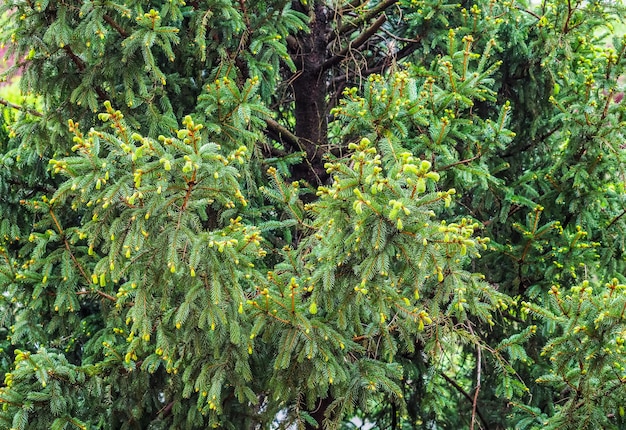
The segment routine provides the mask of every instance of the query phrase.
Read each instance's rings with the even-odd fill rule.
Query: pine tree
[[[75,1],[17,0],[3,2],[2,36],[20,71],[23,100],[4,100],[10,108],[1,140],[0,309],[7,340],[1,362],[6,378],[0,390],[1,428],[349,428],[355,415],[385,428],[617,428],[624,423],[625,307],[623,268],[623,106],[618,99],[626,40],[615,36],[622,3],[551,1],[535,6],[512,2],[375,1],[335,3],[320,1]]]

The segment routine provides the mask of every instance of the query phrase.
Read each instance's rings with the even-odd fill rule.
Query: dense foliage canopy
[[[626,396],[626,222],[623,79],[626,49],[621,1],[544,0],[530,4],[523,1],[373,0],[332,1],[322,0],[5,0],[0,5],[2,39],[15,64],[6,75],[20,74],[21,95],[5,94],[0,141],[0,317],[1,345],[0,429],[57,429],[354,428],[366,421],[381,429],[624,428]]]

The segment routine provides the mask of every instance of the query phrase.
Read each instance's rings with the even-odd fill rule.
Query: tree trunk
[[[293,166],[292,172],[294,180],[304,180],[314,187],[324,184],[328,178],[324,164],[324,156],[328,145],[327,98],[328,85],[326,77],[328,73],[324,70],[323,65],[327,58],[328,50],[328,37],[330,30],[328,19],[328,9],[320,2],[315,2],[307,7],[298,0],[293,0],[293,8],[309,15],[311,19],[308,33],[301,32],[296,39],[296,43],[291,48],[291,55],[298,70],[292,83],[295,106],[294,112],[295,118],[295,135],[297,136],[299,148],[292,149],[305,152],[306,156],[301,162]],[[317,408],[309,413],[319,425],[316,426],[306,423],[306,430],[315,430],[322,429],[326,411],[334,399],[330,396],[319,400]]]
[[[292,83],[295,105],[295,134],[298,138],[299,147],[295,150],[306,152],[306,158],[300,163],[293,166],[293,177],[297,180],[305,180],[314,186],[324,183],[328,177],[324,167],[324,161],[323,156],[327,147],[327,84],[326,73],[322,67],[326,59],[329,29],[327,8],[321,4],[315,4],[308,10],[298,1],[294,1],[294,8],[310,15],[310,33],[301,33],[297,38],[297,44],[293,48],[292,55],[298,70]]]
[[[317,426],[307,423],[304,430],[319,430],[323,429],[323,422],[325,418],[325,414],[328,408],[333,400],[330,395],[324,399],[320,399],[316,409],[310,412],[310,414],[315,420],[318,424]]]

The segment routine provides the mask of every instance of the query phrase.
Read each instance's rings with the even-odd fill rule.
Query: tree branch
[[[483,155],[479,152],[478,154],[468,159],[461,160],[442,167],[437,169],[438,171],[442,171],[447,170],[455,166],[465,164],[469,164],[469,163],[478,159]]]
[[[77,292],[76,294],[79,295],[86,295],[94,293],[94,292],[102,297],[107,299],[113,302],[117,302],[117,299],[113,296],[98,289],[92,289],[94,290],[89,290]]]
[[[466,391],[455,381],[444,373],[443,372],[439,372],[440,375],[460,393],[469,401],[473,403],[473,399],[471,395]],[[485,419],[479,409],[476,409],[476,412],[484,426],[487,430],[489,427],[488,423]]]
[[[331,58],[324,62],[322,66],[322,70],[326,70],[338,63],[342,61],[350,50],[357,49],[365,43],[386,21],[387,17],[383,14],[368,28],[356,38],[352,41],[338,53]]]
[[[357,75],[357,72],[353,71],[350,71],[343,75],[339,76],[332,79],[332,83],[335,85],[341,85],[346,83],[352,79]],[[358,74],[361,77],[366,77],[372,74],[379,73],[384,69],[385,64],[381,64],[368,68],[362,71],[358,71]]]
[[[524,12],[534,17],[538,20],[542,19],[541,18],[540,16],[531,10],[526,9],[519,6],[515,6],[516,9],[520,11]]]
[[[417,39],[412,39],[398,36],[383,28],[382,31],[390,37],[395,40],[396,40],[407,43],[411,43],[411,44],[420,42],[421,38],[419,35]]]
[[[75,54],[69,45],[64,45],[63,49],[67,54],[76,66],[79,72],[83,72],[86,68],[86,64],[79,56]],[[99,86],[95,86],[94,89],[100,100],[104,101],[109,99],[105,91]]]
[[[302,150],[302,148],[298,137],[285,127],[280,124],[276,121],[270,118],[271,119],[266,119],[267,130],[272,134],[272,138],[277,141],[286,145],[293,149]]]
[[[103,17],[104,21],[106,22],[118,32],[123,38],[126,38],[130,35],[116,22],[115,22],[113,18],[108,15],[104,14]]]
[[[87,285],[91,285],[91,280],[80,263],[76,258],[73,253],[64,231],[52,209],[53,208],[49,208],[49,213],[57,229],[58,233],[61,237],[64,243],[66,249],[71,259],[87,283]],[[116,300],[114,297],[113,299],[115,302]]]
[[[514,156],[521,152],[527,151],[533,147],[538,143],[540,143],[552,136],[555,133],[561,129],[558,127],[553,128],[555,129],[550,130],[539,137],[532,140],[528,144],[521,148],[517,148],[502,155],[502,158],[506,158]]]
[[[422,37],[421,35],[416,38],[418,39],[411,40],[411,42],[404,46],[401,50],[397,52],[396,57],[396,61],[398,61],[408,56],[413,53],[413,52],[419,48],[419,42],[421,41]]]
[[[342,14],[352,10],[356,9],[366,3],[366,0],[351,0],[351,1],[346,4],[346,5],[342,6],[340,10]]]
[[[422,35],[418,35],[416,39],[411,39],[395,38],[398,40],[410,42],[393,55],[393,59],[398,62],[411,54],[419,48],[419,43],[422,39]],[[368,64],[366,70],[358,70],[358,75],[361,77],[365,77],[375,73],[380,73],[391,64],[391,56],[386,56],[382,58],[376,58],[377,62],[370,64]],[[333,78],[333,83],[336,84],[348,81],[356,75],[357,73],[355,72]]]
[[[17,186],[23,190],[30,188],[30,193],[31,195],[36,192],[40,192],[49,194],[53,194],[56,190],[52,188],[45,185],[30,185],[22,181],[17,179],[11,178],[6,181],[11,185]]]
[[[625,215],[626,215],[626,211],[625,209],[622,213],[615,217],[613,219],[606,227],[607,229],[611,227],[621,218]]]
[[[33,109],[28,108],[24,106],[12,103],[7,100],[3,98],[0,98],[0,105],[1,105],[14,109],[22,111],[37,117],[43,117],[42,113]]]
[[[380,4],[356,19],[343,25],[334,33],[333,40],[342,35],[357,28],[361,24],[368,21],[391,6],[395,4],[398,0],[386,0],[380,3]]]
[[[80,57],[75,54],[69,45],[64,45],[63,49],[70,58],[74,64],[75,64],[79,72],[83,72],[84,71],[86,67],[84,62]]]
[[[472,413],[470,426],[470,430],[474,430],[474,426],[476,419],[477,408],[478,400],[478,396],[480,391],[481,385],[481,369],[482,365],[481,352],[481,348],[479,344],[476,344],[477,356],[477,367],[476,382],[476,386],[472,403]],[[473,336],[474,334],[471,324],[470,322],[468,326],[470,332]]]

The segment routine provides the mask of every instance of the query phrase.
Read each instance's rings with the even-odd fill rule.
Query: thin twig
[[[81,73],[85,71],[87,66],[85,62],[77,55],[73,51],[69,45],[64,45],[63,49],[70,58],[75,65],[78,71]],[[96,85],[94,89],[98,96],[101,101],[110,100],[106,93],[100,86]]]
[[[471,395],[466,391],[454,380],[442,372],[438,373],[451,385],[469,401],[473,402]],[[476,411],[479,418],[482,422],[486,430],[488,428],[488,424],[481,412],[477,409]]]
[[[352,11],[364,5],[367,2],[364,0],[353,0],[351,1],[341,8],[341,15],[342,15],[350,11]]]
[[[387,17],[383,14],[368,28],[356,38],[352,41],[337,54],[328,60],[324,62],[322,66],[322,70],[326,70],[338,63],[342,61],[348,52],[353,49],[357,49],[365,43],[385,22]]]
[[[380,29],[390,37],[395,40],[408,43],[418,43],[422,40],[416,39],[406,38],[395,35],[388,30],[384,28]]]
[[[79,295],[87,295],[95,293],[111,301],[116,302],[117,300],[115,297],[109,294],[97,289],[92,289],[94,290],[89,290],[77,292],[76,294]]]
[[[541,18],[539,15],[532,11],[525,8],[523,8],[519,6],[515,6],[516,9],[520,11],[524,12],[534,17],[538,20],[542,19]]]
[[[477,367],[476,382],[476,386],[472,403],[472,414],[471,419],[470,430],[474,430],[474,426],[476,419],[478,396],[480,391],[481,385],[481,365],[482,361],[481,356],[481,348],[479,344],[476,345],[477,353]],[[468,326],[470,333],[475,336],[471,323],[469,323]]]
[[[441,171],[446,170],[458,165],[464,164],[468,164],[473,161],[480,158],[483,155],[479,153],[479,154],[476,155],[468,159],[458,161],[448,165],[441,167],[436,170]]]
[[[384,11],[391,6],[397,3],[397,0],[385,0],[377,6],[370,10],[364,13],[356,19],[343,25],[337,32],[333,34],[334,38],[354,30],[361,24],[368,21],[375,16]]]
[[[72,252],[70,245],[65,235],[64,231],[59,222],[52,209],[50,209],[49,212],[51,216],[59,234],[62,238],[66,249],[69,253],[70,257],[89,285],[90,279],[86,273],[82,266],[78,261]],[[95,292],[103,297],[115,302],[118,300],[116,298],[102,291],[96,289]],[[76,294],[81,294],[80,292]]]
[[[606,228],[608,229],[609,228],[614,224],[621,218],[625,215],[626,215],[626,211],[625,209],[622,213],[617,216],[608,224]]]
[[[86,280],[89,285],[90,282],[90,277],[86,273],[82,266],[78,261],[72,252],[70,245],[65,236],[65,233],[59,222],[52,209],[50,209],[49,212],[57,229],[57,230],[63,241],[66,249],[70,257],[77,267],[85,280]]]

